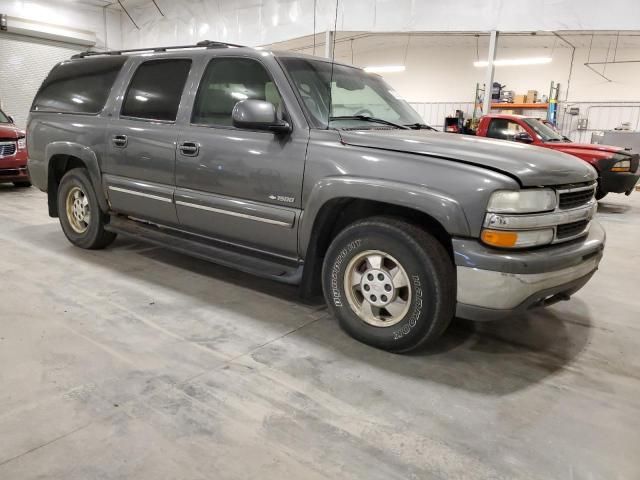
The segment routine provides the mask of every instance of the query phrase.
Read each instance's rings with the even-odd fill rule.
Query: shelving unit
[[[492,109],[548,109],[548,103],[492,103],[491,106]]]

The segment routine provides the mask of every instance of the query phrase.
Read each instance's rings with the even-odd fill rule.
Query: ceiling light
[[[406,67],[402,65],[392,65],[388,66],[372,66],[364,67],[364,71],[371,73],[388,73],[401,72],[405,71]]]
[[[512,66],[531,65],[535,65],[546,64],[551,63],[552,59],[551,57],[529,57],[531,58],[508,59],[495,60],[494,63],[495,66]],[[476,61],[472,63],[476,67],[484,67],[488,66],[488,61]]]

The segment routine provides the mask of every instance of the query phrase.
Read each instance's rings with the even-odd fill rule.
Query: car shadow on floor
[[[605,201],[599,201],[598,204],[598,208],[597,212],[603,214],[623,214],[627,212],[632,208],[631,205],[616,203],[608,203]]]
[[[74,260],[93,263],[105,268],[126,273],[139,281],[176,291],[177,294],[191,296],[200,304],[213,303],[207,291],[197,287],[191,282],[184,282],[184,277],[178,270],[242,288],[249,292],[246,301],[259,301],[264,295],[284,301],[282,308],[300,309],[306,313],[326,311],[319,320],[294,332],[296,336],[330,349],[336,358],[347,357],[398,375],[447,385],[456,388],[491,396],[506,395],[532,386],[566,367],[579,355],[589,341],[592,327],[587,306],[580,299],[571,299],[571,307],[553,307],[534,311],[496,322],[473,322],[457,318],[437,343],[418,352],[405,355],[392,354],[366,346],[349,337],[340,330],[336,320],[327,313],[321,298],[302,302],[295,287],[260,278],[157,247],[120,238],[107,250],[90,252],[61,244],[66,242],[61,232],[53,232],[51,226],[37,226],[29,229],[47,229],[46,235],[30,232],[28,241],[42,245],[46,244]],[[251,311],[256,320],[277,325],[283,322],[269,309],[256,308]],[[166,273],[176,268],[176,274],[159,275],[154,262],[159,262]],[[224,305],[232,314],[234,308],[241,310],[245,306],[231,302]],[[130,268],[127,260],[132,254],[139,257],[135,268]],[[147,269],[142,258],[150,262]]]

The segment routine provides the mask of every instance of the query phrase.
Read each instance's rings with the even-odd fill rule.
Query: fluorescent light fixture
[[[364,67],[364,71],[371,73],[388,73],[401,72],[405,71],[406,67],[402,65],[391,65],[387,66],[370,66]]]
[[[509,59],[505,59],[495,60],[494,63],[495,66],[512,66],[531,65],[535,65],[546,64],[551,63],[552,59],[551,57],[531,57],[529,58]],[[488,61],[476,61],[472,63],[476,67],[484,67],[488,66]]]

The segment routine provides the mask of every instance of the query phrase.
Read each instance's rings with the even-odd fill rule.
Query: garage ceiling
[[[384,48],[404,48],[409,40],[411,47],[462,47],[466,46],[474,48],[478,44],[480,48],[485,49],[488,44],[488,34],[471,32],[454,34],[431,32],[414,32],[410,34],[397,32],[381,33],[359,32],[338,32],[336,36],[336,54],[340,56],[348,53],[353,45],[360,51]],[[617,43],[617,48],[640,48],[640,32],[636,31],[617,32],[613,31],[566,31],[557,33],[577,48],[615,48]],[[521,33],[501,33],[500,42],[500,48],[516,48],[520,47],[539,48],[560,48],[568,46],[552,32],[523,32]],[[274,49],[302,51],[312,49],[315,36],[311,35],[269,45],[267,46]],[[325,32],[315,35],[316,54],[322,54],[324,50]]]

